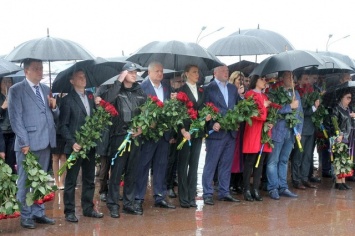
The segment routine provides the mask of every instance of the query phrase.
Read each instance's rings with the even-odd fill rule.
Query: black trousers
[[[78,158],[75,164],[69,169],[67,169],[67,173],[65,181],[64,198],[64,213],[67,214],[71,213],[75,213],[75,190],[77,179],[78,173],[82,167],[82,186],[81,203],[83,214],[90,214],[93,210],[94,205],[93,202],[93,198],[95,189],[95,185],[94,181],[95,177],[95,152],[93,148],[88,154],[88,159]],[[67,155],[67,159],[68,159],[70,155]]]
[[[106,202],[107,206],[111,206],[116,205],[119,207],[119,199],[120,183],[122,174],[124,174],[123,200],[123,206],[133,206],[135,198],[135,188],[137,172],[137,166],[140,160],[140,145],[136,146],[132,140],[130,148],[130,151],[128,151],[128,145],[125,150],[120,157],[119,154],[114,161],[114,165],[111,165],[111,173],[109,181],[107,200]],[[126,136],[114,136],[111,141],[117,144],[113,145],[118,147],[115,150],[116,150],[124,140]],[[114,158],[115,154],[110,157]],[[139,139],[139,144],[141,143]]]
[[[179,152],[178,157],[178,193],[180,204],[189,204],[196,201],[195,200],[197,185],[197,174],[199,159],[202,143],[202,138],[192,138],[190,147],[187,141]]]
[[[99,194],[106,193],[108,192],[108,184],[109,172],[111,164],[111,157],[101,155],[100,157],[100,161],[101,165],[99,174],[98,178],[100,182],[100,185]]]
[[[12,173],[16,174],[17,172],[15,167],[16,163],[16,155],[14,150],[15,134],[13,133],[3,133],[4,140],[5,144],[5,163],[9,165],[11,167],[12,171]]]
[[[303,148],[303,152],[300,152],[299,148],[298,147],[296,143],[295,145],[295,149],[293,157],[291,160],[291,165],[292,176],[292,180],[294,184],[297,184],[303,181],[309,181],[309,173],[310,168],[313,168],[313,158],[314,144],[313,146],[314,140],[314,134],[310,135],[302,135],[301,142],[301,144]]]
[[[178,152],[177,147],[178,143],[177,142],[175,143],[171,143],[169,147],[169,153],[167,171],[166,176],[167,188],[168,190],[174,188],[174,180],[177,168],[177,160]]]
[[[253,172],[253,189],[259,189],[261,178],[263,167],[264,160],[267,154],[263,152],[260,157],[259,164],[257,168],[255,167],[258,157],[259,153],[248,154],[244,154],[244,164],[243,179],[244,191],[249,190],[250,190],[250,179]]]

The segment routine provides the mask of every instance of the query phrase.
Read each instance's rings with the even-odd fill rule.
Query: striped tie
[[[43,106],[44,108],[45,106],[45,105],[39,90],[39,86],[38,85],[34,85],[36,86],[32,86],[36,89],[36,94],[37,98]]]

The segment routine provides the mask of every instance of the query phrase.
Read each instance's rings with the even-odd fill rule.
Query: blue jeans
[[[268,181],[267,188],[268,191],[278,189],[282,191],[288,188],[287,182],[287,178],[288,162],[290,154],[293,148],[294,142],[295,140],[293,136],[293,132],[289,129],[287,130],[283,140],[280,142],[273,141],[274,147],[267,160],[266,172]]]

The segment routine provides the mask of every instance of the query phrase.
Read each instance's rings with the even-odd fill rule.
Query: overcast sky
[[[355,58],[355,16],[353,7],[350,7],[351,0],[300,0],[296,1],[284,0],[220,0],[216,1],[198,0],[104,0],[99,1],[93,0],[1,0],[0,29],[0,55],[8,54],[14,47],[26,41],[37,38],[45,37],[49,28],[50,36],[72,40],[82,45],[94,55],[102,57],[114,57],[121,56],[123,51],[125,55],[129,55],[151,41],[177,40],[195,42],[202,26],[207,26],[200,36],[208,34],[221,27],[225,28],[202,39],[199,44],[206,48],[219,39],[227,36],[241,29],[257,28],[258,23],[261,29],[265,29],[277,32],[287,38],[296,49],[325,51],[329,34],[334,35],[329,41],[329,50],[349,55],[351,58]],[[229,65],[232,61],[219,57],[223,61]],[[346,34],[351,37],[342,39]]]

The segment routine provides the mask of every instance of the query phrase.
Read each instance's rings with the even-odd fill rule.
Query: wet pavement
[[[261,191],[264,201],[260,202],[245,202],[240,194],[234,196],[242,201],[238,203],[230,203],[217,200],[217,195],[214,196],[215,206],[204,205],[202,199],[201,178],[205,155],[202,151],[200,160],[198,186],[197,207],[187,209],[179,207],[178,198],[167,200],[176,205],[176,209],[164,209],[154,207],[151,189],[151,182],[149,182],[147,194],[144,205],[144,216],[129,215],[122,213],[119,219],[111,218],[104,202],[99,201],[99,195],[96,189],[94,201],[98,210],[106,215],[100,220],[82,216],[80,205],[80,185],[76,194],[76,200],[78,223],[70,223],[65,221],[63,211],[63,191],[57,191],[55,200],[50,202],[46,203],[46,215],[56,220],[56,224],[50,226],[37,224],[35,229],[23,229],[20,225],[20,218],[14,219],[0,220],[0,235],[34,235],[38,236],[57,235],[167,235],[288,235],[351,235],[355,232],[355,182],[348,183],[354,190],[342,191],[334,189],[331,179],[323,178],[317,189],[295,190],[290,185],[290,189],[300,196],[296,199],[283,197],[279,200],[272,200],[267,196],[267,192]]]

